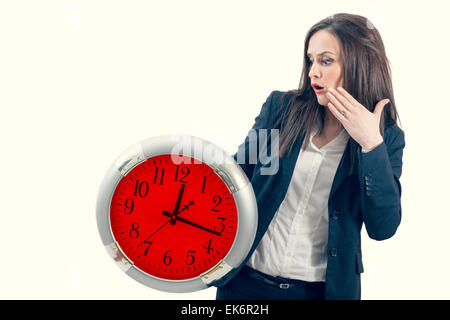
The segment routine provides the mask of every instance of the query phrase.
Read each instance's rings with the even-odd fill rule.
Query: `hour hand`
[[[177,215],[176,214],[178,211],[180,206],[183,193],[184,192],[185,184],[181,184],[181,185],[177,198],[176,202],[173,212],[173,214]]]

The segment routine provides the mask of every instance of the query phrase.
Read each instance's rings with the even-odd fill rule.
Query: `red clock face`
[[[138,165],[120,180],[113,195],[110,208],[110,221],[114,238],[125,255],[141,270],[159,278],[174,280],[180,280],[194,278],[211,269],[221,261],[229,251],[235,238],[238,222],[237,212],[234,199],[227,186],[212,168],[198,160],[185,156],[174,156],[178,159],[184,159],[181,163],[172,161],[172,155],[168,154],[150,158]]]

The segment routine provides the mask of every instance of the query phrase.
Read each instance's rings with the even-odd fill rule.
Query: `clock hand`
[[[176,215],[177,217],[182,211],[183,213],[183,211],[188,209],[190,205],[194,204],[195,203],[191,200],[189,203],[189,204],[184,205],[183,207],[184,208],[179,211],[174,213],[172,213],[173,219],[177,220],[176,219]],[[167,212],[166,210],[165,212]]]
[[[143,241],[139,244],[136,246],[138,247],[140,246],[149,239],[160,230],[170,222],[171,222],[171,219],[170,219],[162,225],[155,231]]]
[[[161,229],[170,222],[172,222],[172,219],[176,219],[174,217],[183,211],[188,209],[189,205],[195,204],[193,203],[195,202],[191,201],[188,203],[190,204],[184,205],[183,209],[182,209],[178,212],[176,214],[172,214],[166,211],[163,212],[167,212],[170,216],[172,218],[168,220],[149,236],[136,247],[138,247],[148,240],[149,239]]]
[[[185,186],[185,184],[181,184],[181,185],[176,202],[173,212],[174,213],[176,213],[179,209],[181,202],[181,201]]]
[[[221,236],[221,233],[217,232],[213,230],[200,225],[189,220],[177,216],[173,219],[175,219],[178,221],[188,224],[192,226],[208,232],[212,233],[216,235]],[[171,217],[174,215],[166,211],[163,211],[163,215]]]
[[[189,203],[190,204],[184,205],[184,207],[180,212],[184,210],[187,210],[189,206],[194,204],[194,201],[191,200]],[[178,212],[177,215],[179,214]]]
[[[174,210],[173,211],[173,215],[170,220],[171,224],[175,224],[176,221],[175,218],[178,213],[181,202],[181,201],[185,186],[184,182],[182,185],[181,183],[180,191],[179,191],[175,206]]]

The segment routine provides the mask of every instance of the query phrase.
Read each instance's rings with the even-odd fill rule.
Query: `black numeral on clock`
[[[136,223],[132,223],[131,228],[131,230],[129,232],[129,236],[134,239],[138,238],[139,236],[138,227],[139,229],[139,224],[135,222]]]
[[[217,218],[219,221],[218,225],[214,226],[214,230],[217,232],[221,233],[225,230],[225,226],[223,222],[227,219],[223,217],[217,217]]]
[[[172,258],[169,254],[171,251],[172,250],[168,250],[168,252],[167,250],[163,256],[163,261],[164,265],[169,266],[172,262]]]
[[[188,175],[189,175],[190,171],[188,167],[181,167],[181,170],[179,166],[176,167],[175,181],[185,183],[189,182],[184,180]],[[183,175],[185,175],[180,178],[178,176],[179,174]],[[178,172],[181,171],[181,173]]]
[[[213,202],[216,204],[212,207],[211,211],[215,212],[219,212],[220,211],[216,208],[219,206],[222,201],[221,197],[217,195],[216,194],[213,198]]]
[[[147,246],[144,252],[144,256],[147,256],[149,249],[152,243],[153,242],[150,242],[146,240],[142,243],[144,244],[148,245]]]
[[[185,262],[187,265],[191,265],[195,262],[195,258],[193,254],[194,253],[196,252],[192,250],[188,250],[187,255]]]
[[[203,179],[202,187],[202,191],[200,192],[204,193],[205,191],[206,181],[207,177],[204,176]]]
[[[124,204],[124,213],[128,215],[132,213],[134,209],[134,201],[131,199],[127,199]]]
[[[160,173],[159,184],[162,185],[163,183],[163,181],[165,169],[163,168],[161,168],[155,167],[155,173],[153,183],[156,184],[158,183],[158,176]]]
[[[211,245],[212,241],[212,239],[209,239],[204,245],[202,248],[206,249],[206,252],[209,253],[212,251]]]
[[[148,195],[149,189],[149,185],[146,181],[142,181],[136,180],[134,192],[134,196],[138,196],[142,198],[146,197]]]

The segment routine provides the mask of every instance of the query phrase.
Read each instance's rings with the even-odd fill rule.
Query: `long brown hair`
[[[299,88],[288,91],[284,94],[290,96],[290,100],[286,108],[280,110],[279,117],[280,122],[285,124],[285,129],[280,131],[280,157],[291,151],[296,139],[304,133],[308,142],[314,125],[318,126],[320,134],[323,130],[325,115],[325,108],[319,104],[312,88],[309,76],[310,62],[307,53],[310,39],[314,33],[320,30],[326,30],[336,37],[340,43],[343,66],[343,80],[342,87],[348,92],[359,102],[372,112],[379,101],[386,98],[391,101],[383,109],[380,124],[380,134],[384,136],[384,128],[397,123],[398,114],[396,109],[391,77],[390,64],[385,52],[384,44],[378,31],[368,19],[359,15],[340,13],[324,19],[312,26],[307,33],[304,44],[303,67]],[[350,146],[351,168],[350,175],[356,166],[358,144],[351,136],[349,140]]]

